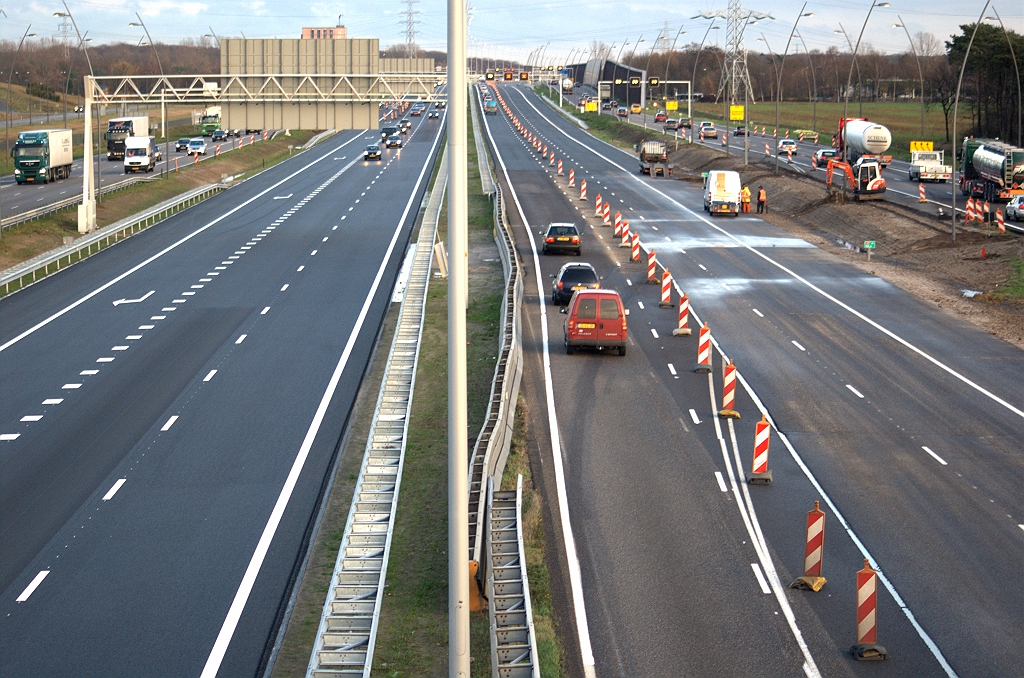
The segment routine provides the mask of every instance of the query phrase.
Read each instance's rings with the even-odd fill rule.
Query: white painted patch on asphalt
[[[42,419],[44,415],[25,415],[19,420],[22,422],[36,422]]]
[[[329,238],[325,236],[322,240],[322,242],[326,242],[328,239]]]
[[[792,339],[791,343],[796,346],[799,350],[803,351],[807,350],[800,344],[796,341]]]
[[[50,572],[49,570],[42,570],[37,574],[29,584],[17,598],[15,602],[25,602],[42,582]]]
[[[845,386],[852,392],[860,398],[864,398],[864,395],[859,392],[856,388],[849,384]]]
[[[297,272],[300,272],[304,270],[304,265],[302,265],[298,267]]]
[[[121,351],[128,350],[130,346],[124,345],[117,345],[119,346],[115,346],[110,350],[117,351]]]
[[[689,408],[689,413],[694,424],[699,425],[701,422],[695,410],[691,408],[690,410]]]
[[[726,493],[728,490],[724,478],[721,472],[717,471],[714,473],[715,476],[721,491]]]
[[[89,369],[91,370],[84,370],[80,372],[80,375],[86,376],[90,375],[94,375],[99,373],[99,370],[93,369]]]
[[[284,284],[286,285],[283,285],[280,291],[282,292],[286,290],[289,286],[289,284]]]
[[[699,265],[699,266],[702,270],[707,271],[706,267],[704,265],[700,264]]]
[[[668,363],[667,365],[668,369],[673,376],[677,375],[677,371],[672,363]]]
[[[198,284],[194,285],[191,285],[190,288],[193,289],[200,289],[204,288],[204,285]]]
[[[247,334],[243,334],[238,337],[238,338],[235,343],[236,345],[240,344],[244,341],[247,336]]]
[[[62,386],[63,389],[77,389],[81,387],[83,385],[80,383],[67,383]]]
[[[265,315],[270,309],[270,307],[268,306],[263,309],[260,314],[263,315]]]
[[[182,296],[194,296],[196,293],[193,291],[182,292]],[[182,300],[183,304],[185,300]]]
[[[753,309],[752,309],[755,314],[762,318],[766,317],[757,309],[755,308]]]
[[[751,563],[751,566],[763,594],[767,595],[771,594],[771,590],[768,584],[758,563]]]
[[[213,369],[204,377],[203,381],[205,382],[209,382],[217,372],[217,370]]]
[[[13,434],[0,434],[0,441],[11,441],[15,440],[20,437],[20,433],[15,433]]]
[[[124,338],[127,340],[134,340],[141,339],[143,335],[139,334],[136,334],[132,335],[128,335]]]
[[[651,332],[654,338],[659,338],[659,335],[656,329],[655,328],[651,328]]]
[[[158,316],[153,316],[149,319],[152,320],[161,320],[166,319],[167,316],[161,315]]]
[[[310,255],[311,256],[315,256],[317,254],[318,250],[313,250]]]
[[[645,309],[643,302],[638,300],[637,304],[640,309],[643,310]]]
[[[627,279],[626,282],[627,282],[627,286],[632,286],[632,283],[630,279]]]
[[[42,403],[44,405],[56,405],[62,403],[64,399],[62,398],[53,398],[49,399],[45,399]]]
[[[102,497],[102,501],[108,501],[113,498],[113,497],[126,481],[125,477],[117,480],[107,493]]]
[[[927,446],[922,446],[922,449],[926,452],[937,461],[944,466],[948,463],[938,455]]]
[[[163,426],[160,431],[165,431],[169,430],[178,419],[178,415],[172,415]]]

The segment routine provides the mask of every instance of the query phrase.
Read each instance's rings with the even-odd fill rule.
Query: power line
[[[416,39],[417,33],[416,26],[417,22],[415,15],[421,13],[414,9],[414,5],[420,0],[404,0],[406,6],[405,15],[405,23],[406,49],[408,58],[415,58],[417,53]]]
[[[770,14],[744,9],[741,0],[729,0],[728,9],[702,13],[698,17],[707,18],[722,18],[727,20],[725,66],[717,97],[728,96],[731,102],[741,101],[740,90],[741,83],[752,97],[753,92],[747,66],[747,51],[743,45],[743,37],[747,25],[765,19],[774,19]]]

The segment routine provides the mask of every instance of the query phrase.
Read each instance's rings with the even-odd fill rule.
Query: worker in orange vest
[[[742,213],[750,213],[751,192],[748,186],[744,185],[741,192],[742,204]]]
[[[763,186],[759,186],[757,197],[757,213],[767,213],[767,195],[766,191]]]

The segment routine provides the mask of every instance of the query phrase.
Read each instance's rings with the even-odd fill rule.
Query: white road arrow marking
[[[282,200],[289,199],[293,194],[291,193],[285,196],[276,196],[272,199],[277,200]]]
[[[155,291],[151,291],[138,299],[123,299],[115,300],[113,303],[114,306],[130,303],[140,303],[145,300],[150,296],[155,293]]]

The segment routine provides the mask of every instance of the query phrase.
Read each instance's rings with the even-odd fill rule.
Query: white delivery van
[[[734,171],[724,171],[714,170],[707,173],[704,179],[704,210],[712,214],[727,214],[738,215],[740,209],[742,184],[738,173]]]
[[[157,161],[161,159],[162,155],[158,148],[153,136],[133,136],[125,138],[124,174],[139,171],[145,173],[154,171]]]

